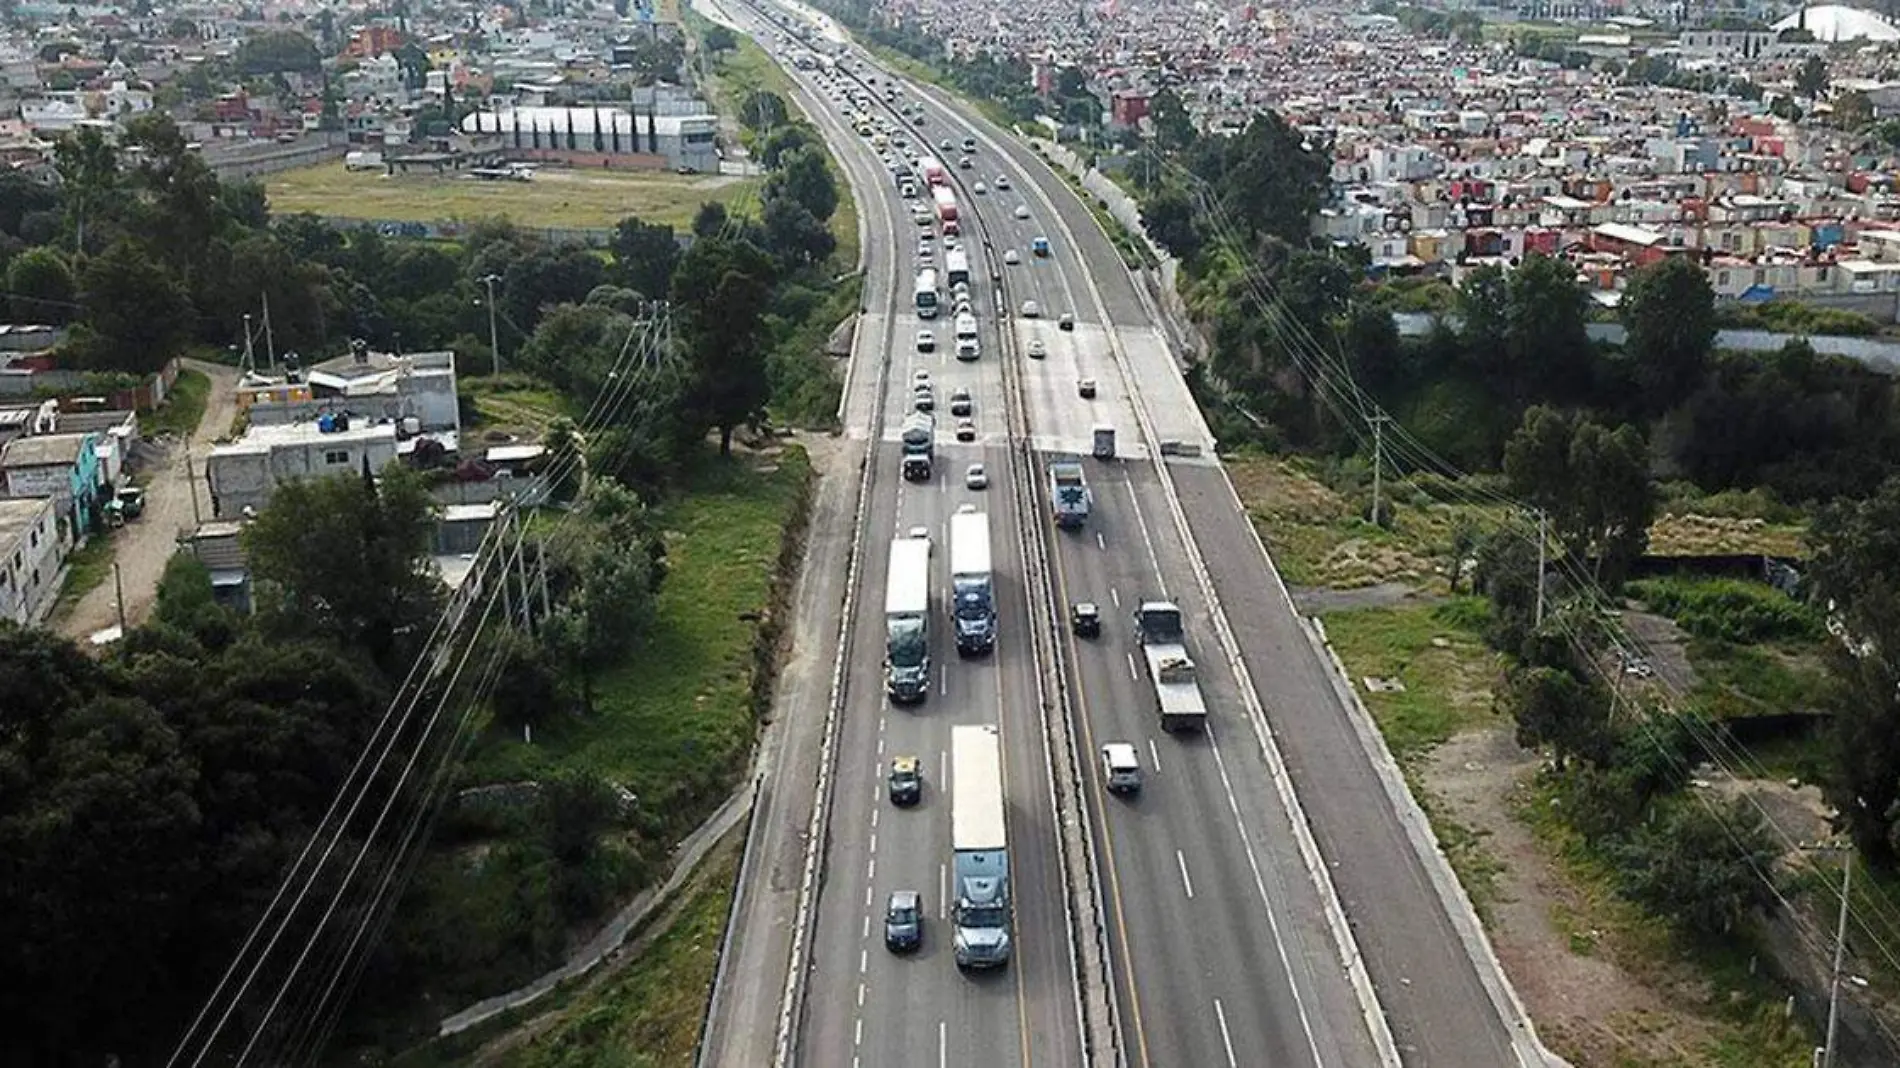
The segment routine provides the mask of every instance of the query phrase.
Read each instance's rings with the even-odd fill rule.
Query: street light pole
[[[480,279],[486,286],[492,365],[492,373],[496,375],[500,374],[500,356],[497,327],[495,295],[495,285],[501,279],[497,274],[491,273]]]

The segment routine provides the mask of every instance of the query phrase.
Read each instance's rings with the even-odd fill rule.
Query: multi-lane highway
[[[905,84],[905,101],[925,104],[926,125],[899,129],[949,166],[964,216],[984,358],[970,365],[949,358],[949,319],[920,322],[911,307],[910,273],[919,265],[918,234],[883,165],[836,114],[846,78],[799,74],[806,101],[857,190],[867,244],[865,295],[844,422],[869,441],[862,549],[822,871],[796,1045],[799,1064],[1072,1064],[1083,1056],[1059,851],[1046,715],[1066,715],[1081,750],[1123,1056],[1135,1065],[1373,1065],[1396,1035],[1407,1064],[1513,1064],[1512,1038],[1436,899],[1218,465],[1210,459],[1159,459],[1163,441],[1211,456],[1212,445],[1146,301],[1087,210],[1034,154],[935,92]],[[947,620],[947,518],[966,502],[992,514],[1002,627],[994,656],[962,661],[938,624],[930,698],[915,708],[892,707],[881,686],[883,577],[891,538],[921,527],[936,541],[936,621]],[[947,943],[949,728],[995,722],[1003,730],[1018,953],[1002,974],[968,978],[954,968]],[[1095,425],[1116,427],[1121,459],[1085,462],[1096,505],[1082,532],[1048,534],[1049,574],[1033,573],[1012,531],[1044,529],[1050,516],[1008,491],[1006,405],[1019,405],[1038,458],[1086,456]],[[1205,737],[1168,736],[1159,730],[1128,616],[1138,601],[1160,596],[1181,605],[1212,716]],[[962,386],[976,397],[977,442],[956,443],[941,418],[935,479],[919,485],[899,480],[896,435],[919,370],[936,382],[940,399]],[[1060,637],[1066,687],[1041,685],[1027,627],[1053,600],[1101,603],[1107,623],[1099,640]],[[882,948],[884,899],[898,888],[920,891],[930,920],[922,952],[898,958]],[[1095,754],[1108,740],[1133,742],[1143,757],[1146,789],[1127,802],[1107,795]],[[1359,935],[1343,946],[1298,843],[1309,822]],[[896,754],[920,756],[928,779],[921,806],[899,811],[886,800],[882,775]],[[1271,721],[1305,811],[1290,811],[1261,740]],[[1392,1027],[1355,990],[1347,963],[1362,950]],[[731,3],[727,11],[783,59],[801,48]],[[993,488],[965,489],[965,465],[985,462]],[[917,351],[916,333],[927,326],[939,335],[935,353]],[[977,138],[969,170],[955,169],[965,135]],[[1049,258],[1030,254],[1036,237],[1050,241]],[[1078,396],[1083,377],[1097,383],[1094,399]],[[1034,339],[1048,357],[1024,356]]]

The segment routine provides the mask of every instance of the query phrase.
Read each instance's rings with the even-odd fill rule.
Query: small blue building
[[[0,491],[13,498],[51,497],[55,500],[60,536],[68,545],[90,536],[99,521],[103,500],[104,482],[99,453],[100,434],[93,432],[22,437],[8,442],[0,450]]]

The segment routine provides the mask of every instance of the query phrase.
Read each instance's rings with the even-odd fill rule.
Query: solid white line
[[[940,885],[939,914],[940,918],[947,918],[949,895],[949,882],[947,864],[940,864]]]
[[[1219,998],[1214,998],[1214,1006],[1229,1068],[1237,1068],[1237,1062],[1223,1007]]]
[[[947,683],[948,679],[946,666],[940,671],[940,695],[947,695]]]
[[[1125,657],[1128,667],[1131,680],[1138,680],[1139,677],[1134,659],[1131,653],[1125,653]]]
[[[1178,864],[1186,895],[1191,901],[1194,896],[1192,884],[1182,851],[1177,848],[1176,852]]]
[[[939,1043],[939,1068],[946,1068],[947,1062],[947,1022],[940,1020],[938,1033]]]
[[[1153,738],[1154,737],[1150,737],[1147,742],[1151,752],[1151,760],[1154,771],[1158,773],[1161,769],[1161,762],[1158,753],[1158,748]]]

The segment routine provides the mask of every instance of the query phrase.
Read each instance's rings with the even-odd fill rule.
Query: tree
[[[1504,351],[1507,381],[1512,382],[1512,397],[1520,403],[1533,398],[1560,404],[1580,403],[1588,398],[1593,381],[1595,354],[1587,335],[1584,292],[1578,287],[1575,269],[1565,260],[1532,253],[1506,276],[1508,307]]]
[[[786,122],[789,114],[785,101],[778,94],[765,90],[753,90],[742,100],[739,115],[741,123],[756,133],[764,133]]]
[[[737,39],[735,34],[725,27],[716,24],[708,28],[702,37],[702,44],[710,54],[716,55],[737,49]]]
[[[1809,55],[1797,70],[1794,79],[1794,89],[1797,94],[1810,100],[1819,99],[1829,86],[1831,78],[1826,61],[1817,55]]]
[[[87,248],[86,235],[96,215],[109,215],[121,181],[117,150],[96,127],[89,125],[61,137],[55,147],[55,168],[60,178],[62,194],[76,250]]]
[[[1647,531],[1654,514],[1655,496],[1648,474],[1647,448],[1639,431],[1627,424],[1614,431],[1539,405],[1527,411],[1520,428],[1506,445],[1504,469],[1513,494],[1547,513],[1553,532],[1570,558],[1580,560],[1594,555],[1597,578],[1614,585],[1647,543]]]
[[[341,648],[367,650],[387,672],[408,664],[440,605],[441,587],[426,559],[433,538],[434,505],[419,478],[394,465],[386,469],[381,484],[355,474],[290,482],[278,487],[269,504],[243,532],[260,614],[268,630],[282,635],[327,640]]]
[[[246,38],[239,45],[232,60],[239,73],[252,76],[291,72],[316,73],[321,69],[322,58],[314,42],[304,34],[293,31],[270,31]]]
[[[1609,759],[1615,740],[1609,726],[1610,696],[1567,670],[1553,667],[1533,667],[1513,671],[1501,700],[1515,718],[1517,744],[1528,749],[1547,747],[1553,752],[1560,770],[1574,757],[1601,766]]]
[[[1660,915],[1668,916],[1689,933],[1706,938],[1724,937],[1754,912],[1772,907],[1778,899],[1775,881],[1782,850],[1756,810],[1748,801],[1701,799],[1670,805],[1660,822],[1636,829],[1619,850],[1615,870],[1623,893]]]
[[[617,282],[655,300],[665,299],[670,289],[672,276],[681,256],[678,239],[671,226],[657,223],[647,223],[635,216],[627,216],[617,225],[609,246],[614,258],[613,274]]]
[[[1203,246],[1204,240],[1196,224],[1197,207],[1190,194],[1171,184],[1161,188],[1142,202],[1142,221],[1149,235],[1175,258],[1190,263]]]
[[[1643,408],[1655,415],[1681,404],[1700,383],[1706,372],[1716,332],[1713,291],[1705,271],[1690,257],[1679,255],[1641,269],[1633,275],[1619,307],[1619,315],[1628,333],[1625,349],[1635,364],[1634,372],[1642,390]]]
[[[762,196],[767,201],[780,197],[788,197],[802,206],[821,223],[830,219],[840,202],[837,187],[821,148],[813,145],[790,150],[781,157],[779,168],[768,177]]]
[[[1832,120],[1837,128],[1848,131],[1863,130],[1874,121],[1875,114],[1873,105],[1867,93],[1859,90],[1852,90],[1842,93],[1835,99],[1833,105]]]
[[[706,421],[720,430],[722,456],[730,453],[732,431],[761,415],[769,394],[763,338],[763,314],[775,272],[771,258],[747,241],[714,238],[698,240],[682,259],[675,277],[675,290],[686,315],[686,331],[693,367],[691,394],[693,409]]]
[[[691,229],[695,238],[703,240],[721,235],[727,229],[730,219],[729,213],[724,204],[717,201],[704,201],[695,214]]]
[[[504,313],[516,329],[532,331],[540,320],[544,309],[563,304],[577,304],[606,279],[606,266],[593,252],[579,246],[564,246],[557,248],[538,248],[513,260],[503,272],[498,298]]]
[[[821,263],[835,252],[836,240],[827,227],[802,204],[791,197],[779,196],[765,199],[763,210],[763,223],[770,249],[789,265],[795,267]]]
[[[809,125],[802,123],[788,123],[771,130],[759,152],[760,162],[769,170],[774,170],[781,166],[784,156],[795,149],[820,146],[822,142],[816,133]]]
[[[103,253],[86,261],[79,278],[86,333],[79,346],[85,366],[142,375],[158,371],[173,357],[190,334],[192,307],[188,295],[170,273],[159,268],[140,247],[123,238]]]
[[[1240,229],[1239,237],[1249,246],[1264,234],[1298,247],[1303,247],[1310,237],[1312,216],[1317,212],[1327,183],[1328,162],[1276,113],[1268,111],[1256,116],[1239,136],[1197,139],[1185,156],[1188,169],[1208,185],[1224,216]]]
[[[1192,119],[1176,91],[1169,87],[1160,90],[1153,97],[1150,103],[1149,117],[1154,129],[1156,143],[1163,150],[1172,152],[1181,150],[1192,144],[1198,135]]]
[[[73,318],[76,294],[73,277],[64,260],[52,248],[39,247],[28,249],[14,257],[7,266],[5,280],[12,316],[16,322],[61,324]]]

